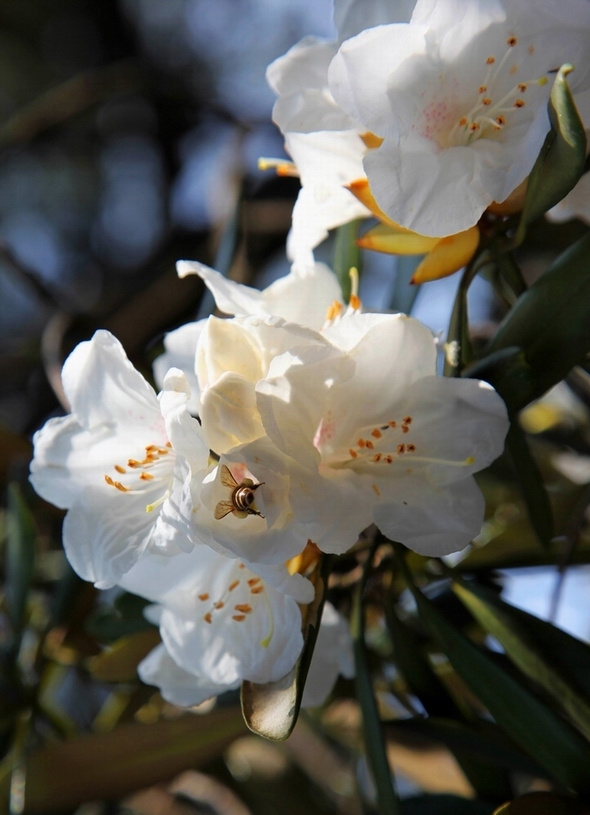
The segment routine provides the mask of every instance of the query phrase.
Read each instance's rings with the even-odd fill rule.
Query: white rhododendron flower
[[[122,587],[157,604],[147,610],[149,619],[159,625],[163,643],[140,665],[140,674],[145,681],[160,686],[166,699],[177,704],[197,704],[212,696],[237,687],[244,680],[263,683],[275,681],[290,671],[299,656],[303,643],[299,603],[310,603],[314,596],[313,585],[299,574],[290,575],[284,566],[255,568],[240,560],[227,558],[204,546],[197,546],[193,551],[170,557],[146,552],[121,580]]]
[[[165,377],[170,368],[177,368],[185,374],[191,394],[188,404],[189,411],[194,415],[198,415],[200,410],[199,394],[200,394],[198,379],[195,372],[195,358],[197,343],[201,332],[206,324],[206,319],[188,323],[166,334],[164,338],[164,353],[155,359],[153,363],[153,371],[155,382],[161,390],[164,386]]]
[[[194,273],[201,277],[214,296],[217,308],[224,313],[235,316],[277,316],[287,321],[319,330],[325,321],[326,310],[335,300],[342,301],[341,288],[334,274],[325,264],[313,262],[309,265],[294,265],[290,273],[276,280],[262,291],[230,280],[214,270],[196,261],[178,261],[177,266],[178,273],[181,278]]]
[[[102,588],[114,585],[146,548],[152,546],[170,553],[192,548],[191,536],[192,500],[190,486],[192,475],[208,466],[209,451],[197,422],[187,412],[188,388],[180,371],[170,371],[159,399],[140,373],[133,368],[118,340],[106,331],[97,331],[91,341],[79,344],[66,361],[62,374],[63,387],[71,406],[71,415],[50,420],[34,437],[35,455],[31,467],[31,482],[40,495],[57,506],[68,510],[63,533],[65,551],[72,565],[80,576]],[[187,422],[193,425],[187,434]]]
[[[321,477],[309,499],[308,526],[311,538],[326,552],[343,553],[353,544],[360,530],[374,520],[386,535],[423,554],[440,555],[463,548],[480,530],[485,502],[471,474],[487,466],[501,453],[509,421],[503,401],[488,384],[474,380],[449,379],[435,376],[436,353],[432,334],[416,320],[400,315],[352,314],[344,316],[322,332],[354,366],[352,376],[344,365],[340,376],[328,365],[307,366],[287,353],[274,359],[267,377],[256,384],[258,407],[265,430],[272,441],[287,454]],[[344,518],[336,533],[327,539],[313,521],[322,517],[327,485],[346,498],[346,505],[337,504]]]
[[[372,27],[343,43],[329,70],[330,90],[339,107],[384,141],[364,156],[364,168],[378,206],[396,223],[427,236],[447,236],[470,228],[493,201],[503,201],[529,175],[549,127],[547,102],[554,73],[565,62],[576,66],[568,78],[574,93],[587,89],[590,81],[590,5],[584,0],[568,0],[558,6],[547,0],[418,0],[410,23]]]
[[[334,17],[338,32],[338,40],[328,42],[307,36],[267,68],[267,81],[278,97],[273,110],[273,120],[285,135],[286,148],[295,163],[291,171],[284,162],[261,161],[261,168],[277,166],[278,171],[299,175],[302,187],[293,211],[293,220],[287,243],[288,256],[296,262],[309,263],[314,248],[328,236],[328,230],[358,218],[371,216],[371,211],[345,188],[365,176],[362,161],[374,141],[364,124],[341,108],[333,98],[328,82],[328,68],[341,42],[367,27],[409,20],[414,2],[391,3],[384,0],[349,0],[335,5]]]
[[[564,199],[546,213],[549,220],[556,222],[563,222],[575,219],[579,219],[590,226],[590,173],[585,173],[580,179],[572,190],[566,195]]]

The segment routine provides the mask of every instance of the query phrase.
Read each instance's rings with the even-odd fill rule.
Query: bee
[[[250,515],[256,515],[265,518],[260,512],[252,508],[255,497],[255,492],[264,482],[255,484],[250,478],[244,478],[239,485],[227,466],[222,464],[220,470],[220,480],[223,485],[232,489],[230,500],[219,501],[214,510],[214,518],[219,520],[232,513],[238,518],[244,518]]]

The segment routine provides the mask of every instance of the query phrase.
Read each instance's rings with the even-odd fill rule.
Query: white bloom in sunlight
[[[565,222],[576,218],[581,220],[588,225],[590,225],[590,173],[585,173],[566,197],[560,202],[546,213],[548,220],[556,222]]]
[[[71,415],[50,420],[34,437],[35,453],[31,468],[31,482],[40,495],[57,506],[68,510],[63,529],[64,547],[69,560],[80,576],[102,588],[113,586],[149,546],[171,553],[192,548],[190,537],[193,505],[190,489],[191,476],[208,466],[209,450],[203,439],[198,422],[187,413],[188,388],[180,371],[170,371],[160,398],[128,360],[120,343],[108,331],[97,331],[91,341],[79,344],[66,361],[62,374],[63,386],[72,410]]]
[[[336,610],[331,603],[326,602],[323,609],[320,627],[306,681],[302,701],[302,707],[315,707],[323,704],[331,691],[339,674],[346,678],[352,678],[355,674],[355,670],[351,638],[347,620],[340,614]]]
[[[214,296],[217,308],[227,314],[237,316],[276,316],[309,328],[320,329],[325,320],[326,309],[336,300],[342,301],[341,288],[333,272],[324,263],[312,263],[308,266],[294,265],[290,273],[275,281],[262,291],[230,280],[214,270],[196,261],[178,261],[177,266],[178,273],[181,278],[191,274],[197,274],[202,278]]]
[[[575,70],[568,78],[574,93],[587,89],[590,79],[590,6],[586,0],[567,0],[559,5],[547,0],[418,0],[410,23],[372,27],[343,43],[329,70],[329,86],[334,99],[345,112],[385,141],[365,155],[364,166],[373,194],[380,208],[396,223],[426,236],[446,236],[470,228],[493,201],[503,201],[529,175],[549,127],[546,103],[555,71],[564,63],[573,63]]]
[[[353,544],[361,530],[374,520],[386,535],[425,555],[442,555],[463,548],[480,530],[485,502],[471,474],[487,466],[502,452],[508,421],[504,403],[488,384],[473,380],[450,379],[435,376],[436,353],[433,335],[416,320],[400,315],[357,314],[345,315],[322,333],[354,367],[354,372],[342,364],[340,374],[328,356],[306,367],[304,353],[297,359],[287,353],[273,360],[267,377],[256,384],[257,401],[262,423],[270,439],[289,456],[319,475],[307,497],[306,517],[309,536],[322,550],[341,554]],[[327,513],[338,518],[328,535],[322,525]]]
[[[370,211],[345,188],[352,183],[366,176],[361,161],[374,141],[362,123],[347,113],[335,102],[328,85],[328,68],[342,41],[358,33],[364,27],[409,20],[413,2],[393,3],[382,0],[349,0],[335,4],[335,20],[338,30],[338,41],[327,42],[307,36],[267,68],[267,81],[278,97],[273,110],[273,120],[285,135],[286,147],[294,162],[293,173],[300,176],[302,187],[294,208],[292,228],[288,238],[287,249],[289,257],[296,262],[309,263],[314,248],[328,236],[328,230],[358,218],[370,217]],[[261,167],[274,166],[262,160]],[[285,162],[278,162],[279,173]]]
[[[302,649],[301,614],[297,603],[310,603],[315,593],[312,584],[299,574],[290,575],[285,566],[254,568],[244,561],[226,558],[205,546],[198,546],[191,552],[170,558],[146,552],[123,578],[121,586],[158,604],[148,609],[148,617],[159,624],[163,645],[154,650],[140,666],[140,674],[144,681],[160,686],[164,697],[176,704],[193,705],[221,692],[238,687],[243,680],[262,683],[276,681],[291,670]]]
[[[159,388],[163,388],[166,374],[172,368],[180,369],[185,375],[191,392],[191,396],[188,403],[188,408],[192,415],[199,415],[199,388],[198,379],[195,372],[195,357],[198,338],[206,323],[206,319],[194,322],[190,322],[166,334],[164,341],[164,353],[155,359],[153,363],[153,372],[156,383]]]

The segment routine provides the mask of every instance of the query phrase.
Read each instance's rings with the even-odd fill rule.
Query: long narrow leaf
[[[590,791],[590,747],[575,730],[531,693],[449,623],[414,585],[404,560],[400,557],[421,618],[439,644],[457,672],[488,709],[497,722],[521,748],[545,768],[552,776],[565,785],[579,791]]]
[[[495,594],[478,585],[460,580],[453,585],[455,592],[483,627],[499,641],[512,661],[517,665],[519,669],[542,687],[590,740],[590,694],[587,683],[590,678],[590,647],[566,633],[511,606],[503,601]]]

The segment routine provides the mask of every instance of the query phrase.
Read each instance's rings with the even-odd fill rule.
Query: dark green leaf
[[[327,582],[334,558],[323,555],[313,574],[309,576],[315,587],[314,601],[304,608],[302,624],[304,639],[304,645],[301,655],[292,670],[283,678],[275,682],[262,684],[246,681],[242,682],[241,699],[243,716],[249,728],[254,732],[268,739],[279,741],[285,740],[291,733],[297,721],[306,680],[318,633],[327,587]]]
[[[388,731],[393,732],[414,734],[429,741],[442,743],[454,752],[459,752],[485,763],[512,771],[517,771],[536,776],[546,776],[546,771],[516,747],[497,726],[490,722],[483,721],[477,724],[470,724],[449,719],[430,718],[424,719],[415,719],[397,720],[388,724]]]
[[[589,815],[590,810],[586,805],[572,798],[562,796],[552,792],[533,792],[521,796],[505,804],[495,811],[492,815]]]
[[[586,156],[586,140],[585,131],[566,79],[567,74],[573,70],[571,65],[563,65],[557,73],[551,93],[548,109],[551,128],[531,173],[529,179],[523,212],[515,240],[516,244],[522,242],[529,224],[564,198],[575,185],[583,173]]]
[[[35,554],[35,529],[33,517],[25,502],[18,484],[12,483],[8,486],[7,507],[6,550],[6,606],[17,639],[22,631],[25,621],[27,599],[33,573]]]
[[[575,730],[506,672],[490,657],[467,639],[441,616],[435,606],[414,586],[404,561],[399,557],[408,577],[408,583],[416,601],[421,618],[439,644],[457,672],[488,709],[497,722],[519,746],[540,764],[554,777],[567,786],[580,791],[590,791],[590,747]]]
[[[355,242],[358,237],[359,219],[340,226],[336,231],[334,250],[333,268],[342,288],[344,301],[348,302],[351,292],[351,282],[349,274],[351,268],[356,268],[360,274],[362,271],[362,265],[361,251]]]
[[[445,349],[445,356],[444,375],[451,377],[461,376],[463,370],[470,362],[472,358],[472,348],[469,334],[468,311],[467,298],[469,287],[476,275],[490,260],[485,252],[482,256],[475,256],[463,272],[457,292],[450,321]]]
[[[493,805],[484,801],[471,800],[452,795],[423,795],[406,799],[402,802],[401,815],[492,815],[494,809]]]
[[[547,548],[554,535],[553,515],[550,502],[538,467],[532,455],[524,433],[518,424],[516,417],[512,422],[506,440],[508,454],[513,464],[527,510],[529,519],[541,544]]]
[[[501,324],[487,350],[489,354],[516,347],[523,349],[526,362],[532,370],[535,382],[533,389],[528,387],[511,399],[511,407],[520,409],[565,377],[575,365],[582,362],[590,349],[590,235],[589,233],[562,254],[542,276],[520,298]]]
[[[150,601],[130,593],[125,592],[116,599],[113,607],[99,607],[91,616],[86,623],[86,630],[99,641],[109,643],[133,634],[155,628],[143,615],[143,611]]]
[[[363,596],[374,556],[374,547],[365,563],[361,580],[355,591],[351,616],[351,630],[355,660],[357,697],[362,711],[362,725],[366,757],[375,785],[381,813],[389,815],[399,815],[400,805],[392,783],[392,775],[387,756],[386,744],[373,689],[367,658],[365,642],[365,622],[363,602]]]
[[[481,625],[500,642],[507,654],[522,672],[543,688],[580,729],[590,740],[590,692],[588,682],[590,678],[590,647],[575,638],[551,625],[507,604],[492,592],[474,583],[459,581],[454,584],[454,590]]]
[[[509,411],[517,410],[532,399],[536,389],[536,382],[534,372],[526,360],[524,352],[520,347],[511,346],[489,354],[464,370],[462,376],[485,380],[494,387],[504,400]]]
[[[412,693],[416,695],[430,716],[440,716],[461,717],[461,712],[443,683],[431,666],[427,658],[422,652],[421,644],[417,635],[410,626],[400,620],[391,602],[386,605],[386,619],[392,642],[394,660],[406,681]]]

